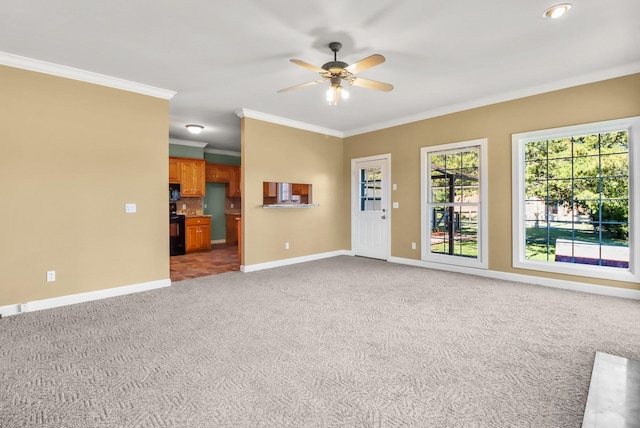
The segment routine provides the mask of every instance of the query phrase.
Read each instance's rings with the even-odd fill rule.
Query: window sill
[[[487,261],[483,261],[476,258],[453,255],[449,255],[437,253],[429,253],[422,256],[422,261],[433,263],[464,267],[478,269],[488,269],[488,265]]]
[[[582,265],[573,263],[553,262],[526,260],[518,260],[513,263],[514,268],[531,270],[591,278],[596,278],[627,282],[640,282],[640,276],[625,268],[606,267],[604,266]]]

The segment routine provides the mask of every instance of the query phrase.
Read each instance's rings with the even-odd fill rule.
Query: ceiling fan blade
[[[348,80],[351,85],[371,89],[387,92],[393,90],[393,85],[385,83],[367,79],[359,78],[356,77]]]
[[[281,93],[282,93],[298,89],[320,83],[324,82],[324,78],[319,80],[313,81],[297,85],[279,90],[276,92]]]
[[[314,65],[308,63],[304,61],[296,59],[290,59],[290,63],[291,62],[319,73],[323,73],[327,71],[323,69]]]
[[[356,74],[372,67],[380,64],[385,62],[385,57],[379,54],[374,54],[355,63],[348,66],[344,69],[352,74]]]

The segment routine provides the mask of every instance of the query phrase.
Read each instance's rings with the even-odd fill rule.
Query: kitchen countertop
[[[188,218],[206,217],[210,218],[211,216],[212,215],[198,214],[183,214]]]

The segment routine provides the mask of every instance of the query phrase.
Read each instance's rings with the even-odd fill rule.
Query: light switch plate
[[[397,184],[394,183],[392,186],[392,188],[394,191],[397,190]]]
[[[399,208],[399,202],[393,202],[393,206],[394,210],[395,208]]]
[[[134,203],[128,203],[126,204],[125,205],[125,212],[128,213],[136,213],[136,204]]]

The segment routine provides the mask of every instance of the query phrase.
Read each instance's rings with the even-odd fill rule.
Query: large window
[[[485,174],[486,164],[484,160],[486,139],[430,147],[426,147],[421,149],[422,169],[422,234],[423,238],[422,259],[426,261],[475,267],[487,268],[486,231],[486,206]]]
[[[638,239],[634,238],[633,229],[638,227],[637,213],[638,185],[633,182],[632,165],[637,164],[637,130],[640,126],[639,118],[633,118],[513,135],[514,196],[514,266],[532,269],[624,280],[637,280],[638,261]]]

